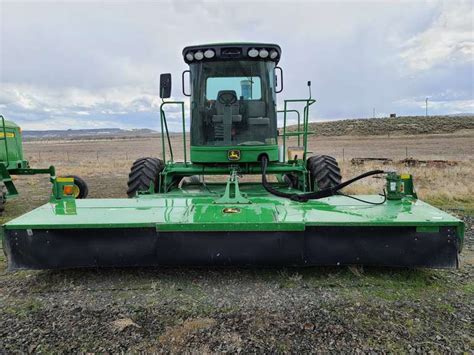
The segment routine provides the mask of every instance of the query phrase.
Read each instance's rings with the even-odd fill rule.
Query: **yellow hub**
[[[78,198],[80,193],[80,189],[77,185],[73,185],[73,196],[76,198]]]

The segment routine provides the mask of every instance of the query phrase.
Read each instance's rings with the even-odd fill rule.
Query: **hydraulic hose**
[[[382,170],[374,170],[364,173],[346,181],[332,187],[325,189],[313,192],[299,194],[295,193],[286,193],[278,190],[272,187],[268,182],[266,176],[266,172],[268,164],[268,159],[266,156],[262,156],[261,160],[262,178],[262,184],[267,191],[272,194],[279,197],[288,198],[294,201],[301,202],[306,202],[311,199],[320,199],[326,197],[332,196],[337,194],[339,190],[357,181],[367,177],[383,173],[385,172]]]

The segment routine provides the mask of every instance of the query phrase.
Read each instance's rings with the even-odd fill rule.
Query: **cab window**
[[[256,76],[249,77],[243,76],[237,77],[208,77],[206,81],[206,100],[216,100],[217,96],[220,91],[229,90],[234,90],[238,99],[242,98],[244,100],[259,100],[262,98],[260,77]]]

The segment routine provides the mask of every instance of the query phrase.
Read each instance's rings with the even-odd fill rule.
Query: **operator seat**
[[[224,141],[224,144],[231,144],[232,136],[232,124],[242,122],[242,116],[240,113],[240,106],[235,90],[220,90],[218,93],[215,105],[216,110],[216,114],[212,116],[212,122],[214,126],[214,132],[215,140]]]
[[[248,114],[248,122],[251,126],[255,125],[262,126],[262,125],[267,126],[269,125],[270,121],[266,114],[266,103],[261,100],[247,100]]]

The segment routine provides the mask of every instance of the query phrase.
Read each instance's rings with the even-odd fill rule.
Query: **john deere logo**
[[[240,160],[241,156],[240,151],[238,150],[229,150],[228,153],[228,160],[233,161],[235,161]]]
[[[238,208],[224,208],[223,211],[223,213],[232,214],[236,213],[240,213],[240,209]]]

